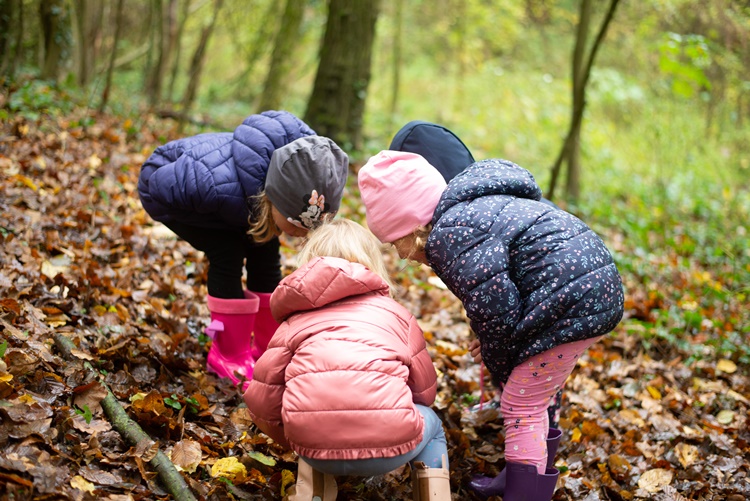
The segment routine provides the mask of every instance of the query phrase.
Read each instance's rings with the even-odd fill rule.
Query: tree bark
[[[277,16],[278,2],[269,2],[265,11],[258,30],[251,45],[251,50],[246,60],[246,68],[239,77],[235,79],[236,91],[238,98],[252,100],[256,94],[247,91],[249,90],[248,80],[249,76],[253,73],[258,62],[266,49],[268,41],[271,37],[271,29],[274,25],[273,21]]]
[[[39,3],[40,22],[43,36],[43,48],[41,78],[55,80],[59,77],[64,51],[70,47],[70,32],[68,11],[65,0],[46,0]]]
[[[573,106],[572,118],[571,123],[560,152],[551,170],[551,175],[550,188],[547,195],[548,199],[553,200],[555,190],[558,177],[564,160],[573,146],[573,142],[577,140],[576,131],[580,131],[580,128],[585,107],[585,93],[588,82],[596,55],[602,43],[620,0],[610,0],[609,7],[586,60],[586,63],[581,72],[581,79],[579,88],[581,93],[580,97],[577,101],[578,107]]]
[[[16,5],[16,0],[0,0],[0,74],[5,74],[6,70],[11,66],[12,56],[11,50],[13,33],[13,28],[14,13]]]
[[[114,428],[132,447],[142,442],[153,442],[150,436],[134,421],[127,414],[111,391],[107,387],[107,396],[100,402],[105,415]],[[149,462],[157,472],[160,480],[168,492],[178,501],[198,501],[195,497],[182,476],[171,461],[162,451],[158,450],[156,454]],[[73,352],[76,348],[75,344],[68,338],[62,334],[54,333],[53,338],[56,346],[64,359],[69,360],[75,359]],[[94,368],[89,365],[89,369],[97,373]],[[119,0],[120,5],[123,0]]]
[[[118,0],[115,21],[115,31],[113,39],[109,62],[106,75],[106,81],[98,111],[103,112],[108,102],[111,86],[113,73],[115,65],[118,42],[119,42],[122,25],[122,20],[123,0]]]
[[[210,23],[203,28],[200,39],[193,55],[189,75],[189,82],[182,101],[183,107],[182,111],[184,115],[188,114],[194,102],[199,86],[200,79],[205,59],[205,51],[215,26],[218,16],[223,4],[223,0],[215,0],[213,15]],[[183,121],[178,129],[182,129]]]
[[[572,70],[572,95],[571,124],[576,124],[571,129],[572,136],[566,159],[568,167],[567,171],[566,194],[571,200],[577,200],[580,195],[580,150],[581,120],[574,120],[575,110],[584,109],[583,101],[585,94],[583,68],[584,60],[591,22],[592,8],[592,0],[581,0],[579,12],[579,21],[576,33],[576,40],[573,53]]]
[[[286,89],[286,81],[288,77],[294,51],[299,42],[300,30],[304,9],[305,0],[287,0],[280,27],[276,35],[269,68],[259,102],[259,110],[274,110],[280,108]]]
[[[93,4],[91,0],[75,0],[73,4],[75,14],[77,39],[76,43],[77,73],[77,80],[80,86],[84,86],[89,83],[93,74],[98,50],[104,2],[100,0]]]
[[[375,33],[375,26],[379,11],[379,0],[364,0],[356,2],[345,0],[330,0],[327,25],[320,51],[319,64],[313,90],[309,100],[304,120],[319,134],[330,137],[345,149],[361,149],[363,118],[368,87],[370,82],[372,49]]]
[[[163,74],[163,68],[165,57],[165,41],[166,35],[165,25],[164,6],[162,0],[153,0],[152,11],[154,15],[152,26],[155,31],[152,36],[153,43],[152,47],[153,55],[146,81],[146,86],[145,90],[149,105],[152,107],[158,103],[161,92],[161,85]]]
[[[183,4],[175,37],[174,46],[174,56],[171,65],[171,72],[168,90],[168,99],[172,102],[174,98],[174,91],[175,83],[179,72],[181,53],[182,55],[182,37],[189,14],[190,8],[190,0],[183,0]]]
[[[391,93],[389,111],[389,131],[392,135],[394,132],[393,121],[397,111],[399,95],[401,75],[400,69],[402,62],[402,38],[403,16],[403,1],[397,0],[395,2],[393,47],[392,48],[392,63],[391,61],[392,70]]]

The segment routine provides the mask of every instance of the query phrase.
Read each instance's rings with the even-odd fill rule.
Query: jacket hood
[[[529,171],[507,160],[497,159],[488,159],[474,163],[452,180],[448,185],[434,213],[433,222],[438,220],[445,211],[458,203],[473,200],[480,197],[496,195],[503,195],[539,201],[542,199],[542,191]]]
[[[447,128],[437,124],[423,121],[415,120],[404,125],[395,135],[388,149],[398,151],[416,153],[423,157],[443,175],[444,179],[448,182],[459,173],[475,161],[470,151],[460,139]]]
[[[361,264],[334,257],[316,257],[282,280],[272,295],[270,302],[271,312],[274,318],[280,323],[293,314],[298,312],[316,309],[348,297],[371,293],[389,296],[389,285],[379,276]]]

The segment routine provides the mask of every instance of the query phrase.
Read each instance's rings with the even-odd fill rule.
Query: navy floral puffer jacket
[[[287,111],[267,111],[246,118],[233,132],[201,134],[173,141],[157,148],[142,166],[138,184],[138,190],[143,207],[153,219],[165,223],[176,221],[203,227],[215,227],[247,229],[250,210],[248,199],[263,190],[272,153],[277,149],[299,138],[316,134],[313,130],[297,117]]]
[[[599,236],[580,220],[569,213],[541,202],[541,191],[530,172],[507,160],[490,159],[474,163],[452,180],[444,192],[433,216],[433,227],[425,249],[429,264],[464,305],[472,326],[480,341],[483,361],[497,385],[505,383],[513,369],[527,359],[561,344],[600,336],[614,329],[622,318],[624,298],[621,279],[610,253]]]

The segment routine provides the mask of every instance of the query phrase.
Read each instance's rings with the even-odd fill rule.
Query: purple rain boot
[[[469,488],[475,492],[485,497],[504,494],[506,485],[506,467],[497,476],[493,477],[478,475],[473,477],[469,484]],[[562,435],[562,430],[550,427],[546,441],[548,455],[546,467],[550,469],[554,467],[554,460]]]
[[[539,474],[535,465],[515,463],[506,463],[507,477],[507,484],[503,497],[503,501],[551,501],[554,493],[559,475],[559,471],[555,468],[546,468],[545,474]]]

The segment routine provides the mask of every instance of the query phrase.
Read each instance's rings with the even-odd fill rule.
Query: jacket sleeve
[[[418,404],[428,406],[432,405],[436,397],[437,379],[436,371],[426,346],[422,330],[413,316],[409,322],[409,344],[411,357],[411,361],[408,385],[412,392],[413,396],[413,401]]]
[[[285,382],[285,371],[292,358],[292,354],[288,347],[274,342],[285,337],[286,324],[282,324],[272,339],[267,350],[258,360],[254,368],[253,377],[244,394],[244,399],[251,417],[260,430],[286,449],[291,449],[285,435],[282,417],[282,410],[283,396],[286,389]]]

